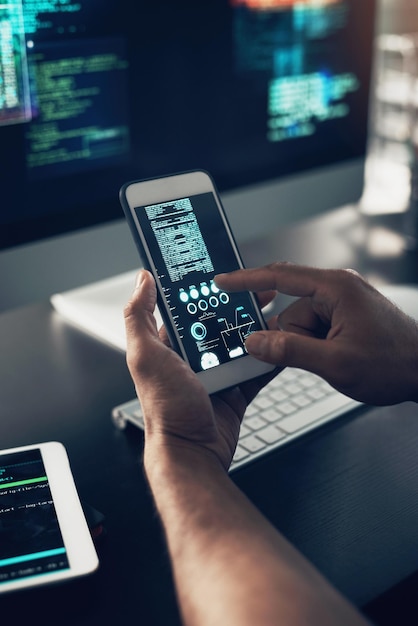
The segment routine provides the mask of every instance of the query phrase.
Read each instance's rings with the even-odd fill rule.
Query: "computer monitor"
[[[136,253],[123,219],[118,197],[118,189],[125,181],[193,169],[208,169],[218,185],[238,241],[267,232],[281,224],[358,199],[362,191],[376,0],[136,0],[123,0],[8,0],[0,6],[0,194],[0,271],[8,276],[9,304],[14,305],[33,299],[138,266]]]

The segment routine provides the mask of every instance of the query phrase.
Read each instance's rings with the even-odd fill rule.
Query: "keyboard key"
[[[256,416],[252,416],[245,419],[245,426],[254,431],[258,430],[263,427],[266,426],[266,421],[265,421],[260,417]]]
[[[240,445],[244,448],[250,452],[255,452],[260,450],[265,447],[265,443],[263,442],[254,435],[250,435],[250,436],[245,437],[242,439],[240,439]]]
[[[266,394],[261,394],[254,399],[252,403],[252,407],[253,405],[259,409],[265,409],[270,407],[273,405],[274,401],[265,393]]]
[[[289,394],[283,389],[273,389],[269,394],[275,401],[280,402],[281,402],[285,400],[289,397]]]
[[[302,392],[303,388],[301,385],[296,382],[295,382],[288,385],[287,388],[288,393],[293,396],[298,394]]]
[[[280,409],[285,415],[289,415],[297,410],[297,406],[291,402],[286,402],[280,405]]]
[[[308,396],[312,398],[312,400],[318,400],[325,397],[325,393],[319,386],[318,388],[314,388],[310,389],[307,393]]]
[[[265,428],[257,432],[257,437],[269,444],[275,443],[286,436],[286,434],[274,425],[270,425]]]
[[[300,384],[306,389],[308,389],[313,387],[318,386],[319,383],[321,379],[315,375],[309,373],[302,376],[298,379],[299,384]]]
[[[312,399],[308,397],[308,396],[304,394],[300,394],[300,395],[293,397],[292,398],[292,402],[296,404],[298,407],[303,408],[311,404],[312,404]]]
[[[277,422],[284,414],[276,407],[273,407],[260,412],[260,414],[262,418],[268,422],[273,423]]]
[[[299,370],[290,368],[286,368],[284,371],[279,374],[281,380],[288,382],[293,381],[297,379],[299,375]]]

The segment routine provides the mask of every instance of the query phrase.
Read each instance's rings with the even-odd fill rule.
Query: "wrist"
[[[415,377],[413,389],[412,401],[413,401],[416,403],[418,403],[418,357],[415,371]]]
[[[228,474],[223,466],[216,453],[204,446],[171,436],[160,435],[152,437],[152,441],[145,441],[144,458],[144,466],[146,475],[153,492],[166,484],[170,484],[186,475],[188,481],[194,477],[199,481],[202,474],[209,475]]]
[[[410,399],[418,404],[418,324],[415,324],[415,328],[416,332],[415,335],[416,341],[412,348],[412,362],[409,367],[409,372],[412,378],[411,383],[411,388]]]

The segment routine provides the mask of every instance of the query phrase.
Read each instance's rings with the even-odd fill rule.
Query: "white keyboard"
[[[231,470],[237,469],[324,424],[343,415],[361,404],[338,392],[318,376],[305,371],[293,368],[287,368],[274,379],[260,392],[247,409],[241,428],[238,444],[231,466]],[[143,418],[140,403],[136,399],[113,408],[112,419],[118,428],[123,429],[129,422],[143,429]]]

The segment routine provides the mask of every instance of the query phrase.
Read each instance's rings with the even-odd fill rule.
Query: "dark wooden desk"
[[[134,391],[123,355],[65,323],[47,302],[0,315],[0,441],[3,448],[55,439],[65,443],[82,500],[105,514],[107,533],[98,546],[101,565],[96,575],[73,584],[7,596],[0,599],[0,616],[16,616],[16,624],[73,625],[143,624],[147,626],[176,626],[178,618],[169,565],[160,528],[141,469],[142,434],[134,428],[122,433],[113,426],[110,417],[112,407],[133,397]],[[409,403],[390,408],[362,408],[336,423],[233,475],[236,482],[285,535],[307,555],[330,580],[358,605],[363,605],[418,570],[418,409]],[[415,252],[388,259],[370,259],[354,235],[357,226],[342,212],[278,233],[268,240],[242,249],[248,265],[280,258],[311,264],[355,267],[387,280],[418,281]]]

